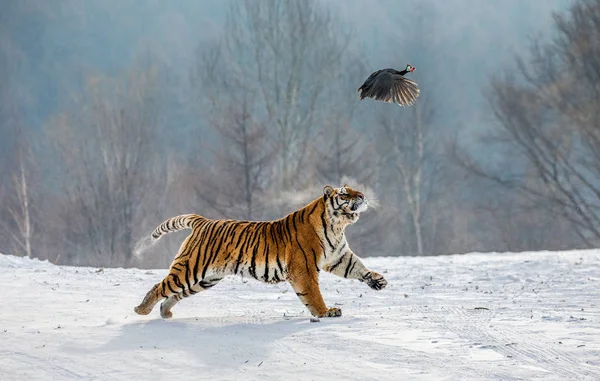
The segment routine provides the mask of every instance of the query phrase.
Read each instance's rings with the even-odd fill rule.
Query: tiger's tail
[[[191,229],[194,222],[204,217],[196,214],[185,214],[170,218],[159,225],[152,233],[152,234],[141,239],[137,242],[134,248],[134,255],[137,257],[141,257],[144,251],[145,251],[152,246],[165,234],[185,229]]]

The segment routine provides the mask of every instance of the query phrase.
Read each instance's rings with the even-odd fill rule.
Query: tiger
[[[338,189],[328,185],[323,188],[323,194],[302,208],[278,220],[266,221],[248,221],[228,219],[211,219],[195,214],[186,214],[170,218],[158,226],[146,240],[146,248],[155,243],[165,234],[185,229],[192,229],[191,233],[183,242],[169,269],[168,275],[148,291],[143,300],[134,310],[138,315],[148,315],[153,309],[157,302],[162,300],[159,313],[164,320],[173,317],[171,309],[182,299],[211,288],[227,276],[235,274],[268,283],[289,282],[299,299],[315,318],[342,316],[341,308],[326,306],[319,287],[319,271],[323,270],[341,277],[366,283],[371,289],[380,290],[386,287],[387,281],[382,275],[367,268],[360,259],[350,248],[345,235],[345,228],[357,222],[360,214],[369,208],[369,201],[363,193],[351,188],[346,184]]]

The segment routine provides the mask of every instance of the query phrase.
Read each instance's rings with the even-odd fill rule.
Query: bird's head
[[[408,72],[412,72],[416,70],[416,68],[409,64],[408,63],[405,70]]]

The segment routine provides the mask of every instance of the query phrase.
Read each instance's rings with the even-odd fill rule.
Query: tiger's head
[[[368,201],[364,194],[351,188],[347,184],[340,188],[334,188],[328,185],[323,188],[323,197],[325,204],[330,216],[339,221],[349,224],[355,223],[359,218],[359,214],[368,209]]]

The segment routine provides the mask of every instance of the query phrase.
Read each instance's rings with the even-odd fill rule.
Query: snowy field
[[[174,308],[172,320],[161,320],[157,307],[149,316],[137,316],[132,311],[151,286],[164,276],[167,270],[108,269],[65,267],[0,254],[0,380],[147,380],[160,379],[201,380],[569,380],[600,380],[600,251],[509,253],[417,258],[366,258],[365,263],[376,271],[384,273],[389,282],[388,288],[377,293],[363,284],[322,273],[321,284],[326,303],[343,309],[343,316],[313,323],[289,285],[265,285],[253,280],[227,278],[212,289],[184,300]]]

